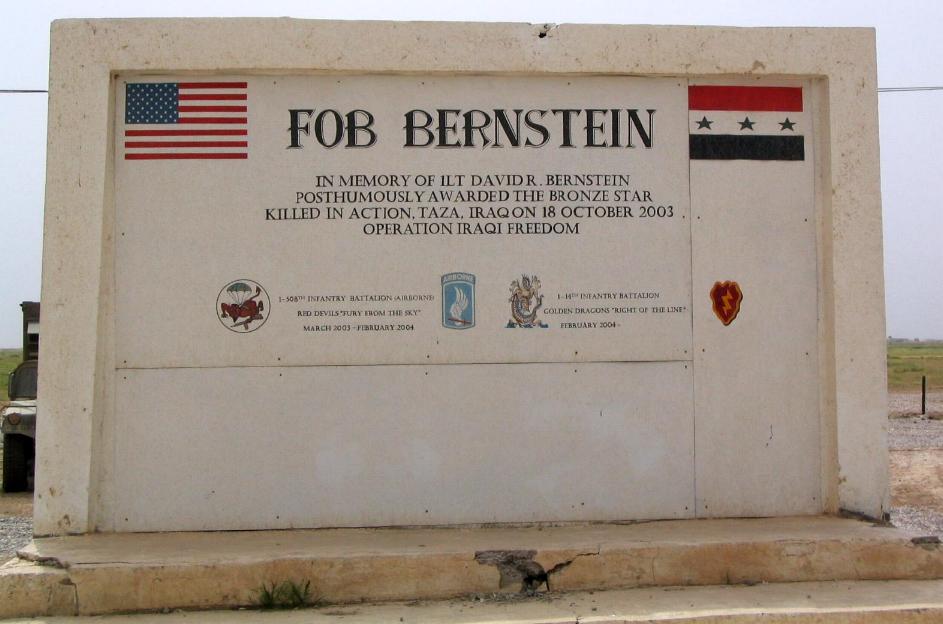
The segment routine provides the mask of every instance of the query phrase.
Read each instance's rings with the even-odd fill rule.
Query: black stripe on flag
[[[725,135],[691,134],[689,144],[690,158],[701,160],[771,160],[800,161],[804,160],[804,136],[748,135]]]

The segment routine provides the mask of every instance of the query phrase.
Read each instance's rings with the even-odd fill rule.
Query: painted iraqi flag
[[[732,86],[719,85],[692,85],[688,87],[690,135],[689,150],[691,160],[738,160],[801,161],[805,159],[804,134],[809,119],[803,110],[803,95],[801,87]]]

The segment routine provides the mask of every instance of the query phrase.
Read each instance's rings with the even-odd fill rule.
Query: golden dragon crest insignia
[[[543,297],[539,292],[541,284],[537,276],[522,275],[520,280],[515,279],[511,282],[510,289],[511,320],[507,324],[506,328],[532,328],[536,327],[545,328],[549,326],[538,319],[538,311],[542,307]]]

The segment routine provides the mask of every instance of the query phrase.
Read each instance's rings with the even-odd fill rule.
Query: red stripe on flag
[[[803,112],[802,87],[771,87],[692,85],[689,89],[689,110],[753,111]]]
[[[124,155],[126,160],[153,160],[176,159],[247,159],[247,153],[133,153]]]
[[[247,124],[247,118],[225,117],[178,117],[178,123],[185,124]]]
[[[179,94],[178,99],[182,101],[203,100],[247,100],[247,94]]]
[[[130,137],[180,136],[247,136],[247,129],[207,129],[203,130],[175,129],[173,130],[125,130],[125,136]]]
[[[247,82],[182,82],[177,84],[179,89],[194,89],[217,88],[247,88]]]
[[[149,148],[172,147],[247,147],[248,141],[164,141],[125,141],[125,148]]]
[[[216,106],[186,105],[178,106],[178,112],[247,112],[247,106],[239,106],[235,105],[231,106],[223,105]]]

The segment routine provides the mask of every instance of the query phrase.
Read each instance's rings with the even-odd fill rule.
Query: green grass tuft
[[[318,601],[311,593],[311,584],[309,580],[298,583],[291,581],[284,581],[280,583],[273,582],[270,586],[263,583],[257,591],[257,605],[262,609],[292,609],[316,605]]]

